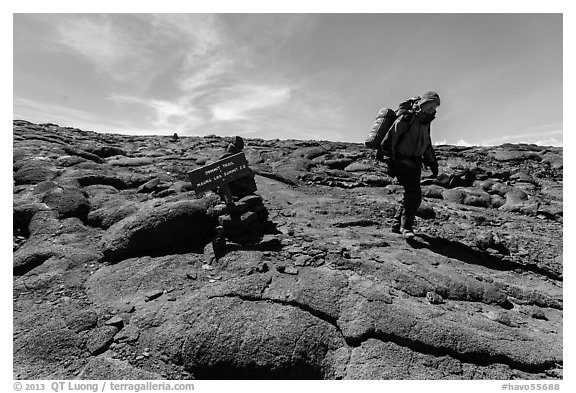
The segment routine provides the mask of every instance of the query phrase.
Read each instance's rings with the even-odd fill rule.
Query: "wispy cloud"
[[[556,123],[552,124],[536,126],[527,132],[519,134],[507,134],[481,141],[483,145],[498,145],[504,143],[532,143],[540,145],[548,144],[549,145],[561,145],[562,143],[563,135],[562,124]]]
[[[109,99],[121,105],[126,105],[129,109],[131,104],[141,107],[147,115],[147,120],[155,129],[160,131],[178,129],[188,129],[197,127],[204,124],[204,120],[197,112],[196,108],[191,105],[184,97],[176,100],[162,100],[151,98],[114,94],[109,96]]]
[[[563,132],[560,128],[547,131],[538,131],[519,134],[507,134],[483,140],[474,140],[473,142],[460,138],[454,142],[446,139],[439,140],[434,142],[434,145],[452,144],[458,146],[495,146],[507,143],[523,143],[534,144],[542,146],[563,146]],[[549,125],[534,127],[536,129],[547,128],[561,126],[561,124],[553,124]]]
[[[290,87],[279,85],[275,86],[263,85],[239,84],[207,92],[205,96],[199,97],[194,93],[182,96],[175,100],[162,100],[114,94],[108,98],[120,104],[137,105],[144,107],[152,111],[151,121],[156,129],[180,129],[187,130],[194,129],[232,122],[237,126],[237,121],[242,120],[253,123],[253,129],[259,118],[263,116],[263,111],[275,106],[286,103],[290,98]]]
[[[20,98],[15,98],[13,102],[13,115],[14,119],[21,119],[39,123],[56,123],[63,126],[82,128],[86,130],[91,130],[118,133],[118,132],[133,133],[139,133],[143,132],[128,122],[110,121],[97,114],[69,107]]]
[[[161,100],[147,95],[111,94],[109,98],[119,104],[136,104],[152,110],[152,124],[158,129],[176,128],[200,132],[216,128],[223,132],[252,133],[280,127],[279,123],[286,123],[282,133],[291,133],[295,128],[294,122],[298,122],[304,127],[315,122],[315,127],[329,126],[330,121],[321,121],[323,111],[327,120],[338,117],[330,107],[337,95],[320,97],[305,92],[312,87],[308,82],[288,76],[292,70],[286,65],[275,67],[262,67],[262,63],[271,62],[268,51],[262,51],[263,47],[276,48],[305,29],[313,26],[314,17],[298,15],[248,15],[240,17],[235,15],[179,15],[164,14],[146,16],[156,34],[171,42],[180,42],[180,57],[172,80],[174,89],[170,94],[171,98]]]
[[[211,133],[215,128],[222,133],[262,133],[284,138],[294,137],[319,138],[338,137],[338,133],[345,125],[339,94],[333,90],[319,92],[330,82],[305,79],[291,63],[280,60],[284,45],[313,28],[316,17],[311,15],[155,14],[56,14],[36,16],[37,20],[50,28],[44,38],[46,48],[81,58],[94,69],[106,85],[107,96],[103,97],[114,112],[123,113],[126,123],[139,124],[132,129],[139,129],[147,124],[157,132],[170,130],[192,134]],[[67,108],[51,106],[53,116],[60,110],[59,120],[68,117],[86,125],[91,108],[83,108],[86,113],[71,113]]]
[[[459,139],[455,144],[457,146],[473,146],[473,144],[463,139]]]
[[[558,140],[557,138],[552,137],[547,139],[536,140],[530,143],[533,143],[542,146],[550,146],[563,147],[563,141],[562,139]]]
[[[219,121],[232,121],[242,119],[247,119],[252,112],[263,109],[283,103],[290,99],[290,88],[286,86],[252,85],[246,84],[242,84],[221,90],[222,97],[219,101],[211,105],[210,109],[214,120]]]
[[[220,32],[217,15],[204,14],[42,14],[32,16],[35,22],[43,24],[48,28],[43,36],[37,38],[43,42],[42,50],[64,51],[82,58],[102,77],[112,81],[136,84],[140,87],[139,91],[143,93],[158,77],[167,72],[171,73],[173,78],[178,78],[178,71],[190,71],[208,59],[216,57],[220,49],[225,46],[225,39]]]
[[[74,15],[59,17],[53,21],[56,31],[55,42],[75,54],[82,57],[92,65],[96,71],[103,74],[107,77],[117,81],[130,80],[135,77],[142,78],[142,74],[150,69],[150,61],[147,56],[145,42],[139,39],[129,29],[115,21],[115,17],[110,15],[94,15]]]
[[[184,93],[193,97],[203,95],[209,89],[222,84],[222,79],[226,78],[234,68],[234,61],[225,57],[213,57],[205,60],[193,67],[189,66],[183,69],[182,75],[177,83],[178,88]]]
[[[208,55],[218,51],[224,48],[226,44],[226,37],[222,34],[218,16],[209,14],[143,14],[138,17],[150,25],[149,33],[151,38],[169,44],[175,44],[179,43],[178,47],[185,60],[184,66],[194,65],[197,60],[202,60]]]

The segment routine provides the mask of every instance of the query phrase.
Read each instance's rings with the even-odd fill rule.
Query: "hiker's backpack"
[[[382,146],[383,143],[388,144],[391,138],[386,138],[388,131],[394,123],[396,119],[408,111],[412,109],[413,106],[421,97],[413,97],[401,103],[396,111],[394,111],[388,108],[382,108],[379,112],[375,120],[367,139],[366,139],[365,144],[367,147],[378,150],[378,153],[382,153],[386,154],[390,149],[390,146]]]
[[[388,108],[382,108],[379,112],[376,118],[368,136],[365,142],[366,146],[373,149],[379,149],[381,143],[385,135],[388,130],[393,124],[397,117],[396,112]]]

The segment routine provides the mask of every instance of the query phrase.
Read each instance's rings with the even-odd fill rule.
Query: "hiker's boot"
[[[401,233],[404,238],[408,240],[412,239],[416,236],[415,235],[413,231],[414,230],[408,229],[401,229]]]
[[[403,212],[403,207],[399,207],[396,211],[396,212],[393,219],[394,221],[391,229],[393,233],[401,234],[401,219]]]
[[[401,220],[401,232],[402,236],[406,239],[413,239],[415,235],[413,230],[414,218],[412,217],[407,217],[406,215],[402,215]]]

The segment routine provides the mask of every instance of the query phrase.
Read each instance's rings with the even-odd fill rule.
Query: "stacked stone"
[[[219,224],[223,229],[224,236],[231,241],[239,243],[249,243],[261,239],[262,235],[268,232],[271,224],[268,220],[269,213],[263,203],[262,197],[256,194],[252,194],[241,198],[222,209],[219,218]]]

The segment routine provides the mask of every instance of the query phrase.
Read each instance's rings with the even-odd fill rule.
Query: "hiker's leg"
[[[420,185],[420,176],[421,174],[419,169],[413,169],[406,173],[403,184],[404,190],[404,202],[403,200],[404,211],[402,217],[402,221],[401,225],[403,229],[407,229],[412,230],[415,219],[416,213],[421,203],[422,195]]]
[[[401,205],[397,207],[393,220],[392,231],[396,233],[400,233],[401,225],[401,218],[403,214],[404,208],[402,204]]]
[[[400,184],[404,189],[403,199],[400,204],[397,208],[393,219],[392,232],[400,233],[401,227],[402,229],[401,221],[404,214],[406,202],[406,185],[409,180],[409,175],[406,170],[405,166],[398,165],[395,175],[397,179]]]

